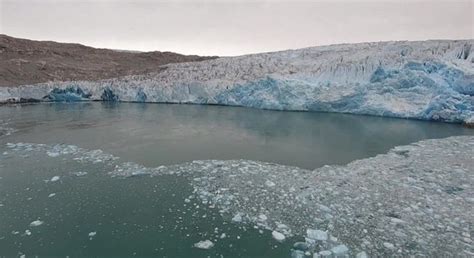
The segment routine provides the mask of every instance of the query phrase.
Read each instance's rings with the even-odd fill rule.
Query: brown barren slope
[[[192,55],[185,55],[169,52],[135,52],[93,48],[78,44],[51,42],[53,41],[36,41],[16,38],[0,34],[0,87],[25,85],[51,81],[90,80],[97,80],[128,75],[143,74],[160,70],[161,65],[172,63],[200,61],[215,58]]]

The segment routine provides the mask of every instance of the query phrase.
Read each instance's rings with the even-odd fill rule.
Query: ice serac
[[[448,41],[390,42],[333,45],[234,57],[227,57],[198,62],[164,65],[161,72],[144,75],[130,76],[99,81],[57,82],[6,88],[0,88],[0,101],[27,99],[40,99],[58,101],[94,100],[233,105],[267,109],[336,112],[469,123],[474,120],[474,40]]]

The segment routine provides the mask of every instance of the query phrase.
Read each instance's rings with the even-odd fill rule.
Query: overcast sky
[[[458,39],[474,38],[474,0],[386,0],[360,1],[356,0],[316,1],[287,1],[269,0],[264,1],[234,0],[208,1],[198,0],[170,0],[166,1],[132,0],[0,0],[0,33],[23,38],[69,42],[76,42],[97,47],[148,51],[155,50],[204,55],[237,55],[327,44],[395,40]]]

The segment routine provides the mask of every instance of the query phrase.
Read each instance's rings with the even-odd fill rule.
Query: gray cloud
[[[0,0],[0,32],[6,34],[19,37],[66,42],[77,42],[94,46],[121,49],[170,51],[190,54],[213,55],[235,55],[327,44],[390,40],[460,39],[474,37],[473,15],[474,11],[473,1],[411,1],[407,0],[391,1],[367,1],[347,0],[325,1],[237,1],[199,1],[179,0],[175,1],[113,0],[87,1],[69,0],[57,1],[14,0]]]

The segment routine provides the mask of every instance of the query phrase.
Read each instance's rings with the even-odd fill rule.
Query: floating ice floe
[[[211,241],[209,240],[205,240],[194,244],[194,247],[201,249],[211,249],[214,245],[215,244]]]
[[[281,242],[285,240],[286,236],[285,238],[285,235],[277,231],[272,231],[272,233],[271,233],[273,238],[276,240]]]
[[[327,232],[319,230],[311,229],[307,229],[306,232],[307,239],[308,238],[312,240],[322,241],[326,241],[328,239],[328,235]]]
[[[41,226],[44,222],[40,220],[36,220],[30,223],[31,228],[32,227],[34,227]]]
[[[50,182],[55,182],[60,180],[60,177],[58,176],[53,176],[50,180]]]
[[[344,244],[340,245],[339,245],[332,248],[331,251],[336,257],[342,256],[346,255],[349,251],[349,250],[346,245],[342,245]]]
[[[243,221],[242,215],[241,213],[237,213],[232,219],[232,223],[233,222],[239,223]]]
[[[73,172],[72,174],[78,177],[80,177],[84,176],[88,174],[88,172],[84,172],[80,171],[78,172]]]
[[[126,175],[126,177],[137,177],[149,175],[153,172],[152,170],[141,165],[131,162],[124,162],[126,163],[121,163],[116,165],[115,168],[110,174],[114,176],[119,175]]]
[[[12,135],[11,134],[18,131],[14,128],[12,128],[8,126],[10,121],[0,120],[0,137]]]
[[[360,252],[356,254],[356,258],[368,258],[368,256],[366,252],[362,251],[363,252]]]
[[[267,163],[242,160],[218,162],[214,160],[169,167],[184,173],[192,173],[201,179],[192,181],[197,196],[207,204],[215,204],[224,216],[228,214],[233,222],[252,223],[279,232],[278,225],[283,222],[291,230],[289,235],[306,235],[306,241],[312,253],[321,250],[352,255],[364,252],[373,255],[400,253],[404,255],[431,254],[468,254],[474,251],[462,234],[467,234],[473,221],[468,207],[473,193],[474,136],[460,136],[443,139],[427,140],[408,145],[396,147],[386,154],[353,162],[344,166],[326,166],[312,171]],[[266,181],[274,182],[279,187],[267,187]],[[442,229],[448,228],[460,234],[450,234]],[[265,211],[265,224],[261,224],[260,216]],[[409,243],[419,243],[408,248],[401,248]],[[395,247],[383,245],[388,239]],[[217,189],[228,189],[222,192]],[[246,221],[241,214],[245,214]]]
[[[383,246],[388,249],[393,250],[395,247],[392,243],[386,242],[385,243],[384,241]]]
[[[269,187],[274,187],[275,185],[275,183],[269,180],[267,180],[266,182],[265,180],[265,185]]]
[[[387,256],[394,255],[409,256],[426,255],[430,256],[469,255],[474,253],[470,229],[474,222],[470,210],[473,202],[474,187],[474,136],[457,136],[443,139],[425,140],[408,145],[395,147],[387,153],[370,158],[355,161],[343,166],[326,166],[313,170],[309,170],[269,163],[245,160],[209,160],[152,168],[147,168],[134,163],[121,163],[115,157],[104,161],[112,176],[129,177],[137,174],[186,176],[193,188],[193,196],[207,206],[216,207],[224,218],[235,223],[249,224],[267,232],[278,232],[286,238],[293,236],[305,237],[305,242],[297,247],[307,246],[307,250],[294,249],[296,255],[308,253],[322,256],[338,253],[351,256],[362,254],[373,256]],[[52,147],[48,145],[12,144],[7,145],[13,155],[36,150],[45,152]],[[93,163],[93,159],[81,159],[88,150],[82,150],[69,155],[74,160]],[[266,181],[272,181],[276,186],[268,187]]]
[[[97,234],[97,232],[93,231],[95,232],[91,232],[87,235],[89,236],[89,240],[92,240]]]
[[[119,159],[111,154],[105,153],[101,150],[88,150],[80,148],[74,145],[61,144],[51,145],[44,144],[26,143],[21,143],[7,143],[6,146],[8,148],[13,152],[26,154],[29,153],[44,152],[47,156],[52,157],[56,157],[60,156],[69,157],[76,161],[85,163],[90,162],[94,164],[107,162],[111,162]]]
[[[324,251],[321,251],[317,254],[313,256],[315,257],[328,257],[332,256],[332,252],[327,250],[322,250]]]
[[[53,157],[57,157],[61,155],[60,153],[56,152],[48,151],[47,154],[48,156]]]

